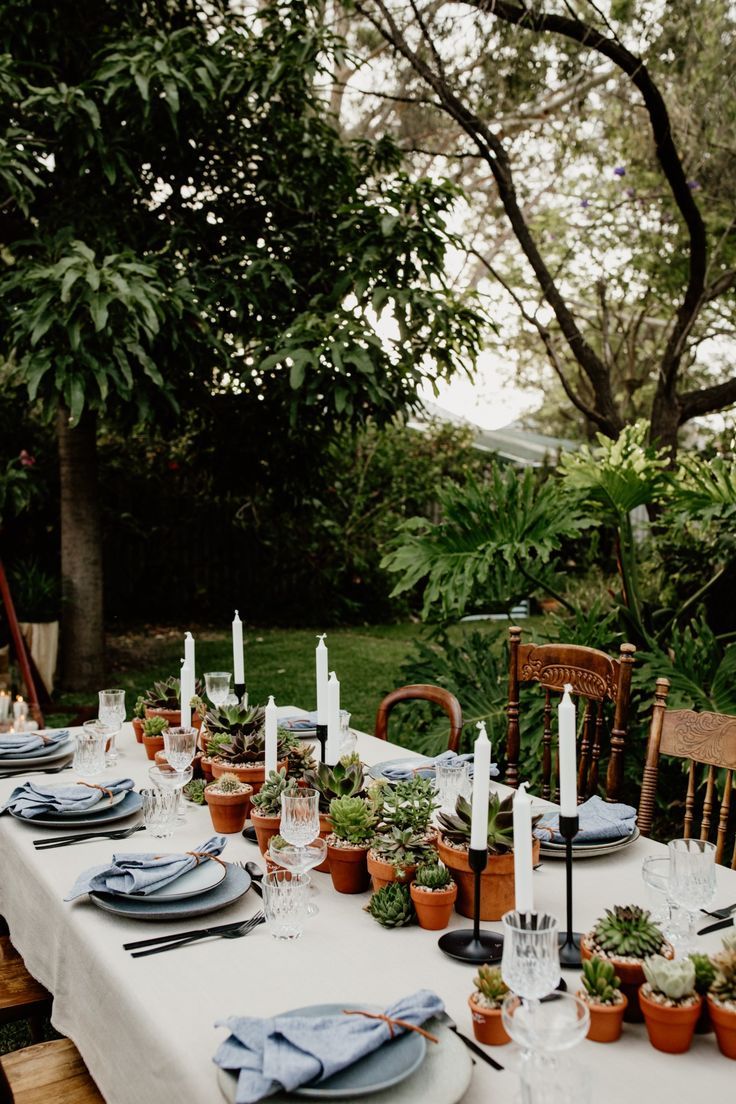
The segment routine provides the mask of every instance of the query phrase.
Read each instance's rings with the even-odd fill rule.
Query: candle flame
[[[23,702],[24,700],[22,696],[21,695],[17,695],[16,698],[16,702]]]

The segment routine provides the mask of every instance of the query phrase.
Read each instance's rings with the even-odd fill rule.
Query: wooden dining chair
[[[666,678],[656,679],[655,698],[650,727],[637,821],[640,832],[646,836],[651,833],[655,804],[660,761],[662,755],[689,761],[684,808],[684,838],[692,838],[695,832],[696,804],[700,807],[700,827],[697,838],[708,841],[715,833],[716,861],[727,865],[729,857],[726,853],[734,773],[736,769],[736,716],[682,709],[667,710],[666,705],[670,684]],[[725,770],[721,801],[718,809],[717,774]],[[699,796],[699,774],[704,775],[705,785],[701,804]],[[736,870],[736,839],[730,857],[730,867]]]
[[[0,1025],[23,1020],[29,1020],[33,1039],[41,1038],[41,1027],[43,1018],[51,1012],[52,995],[28,972],[22,958],[7,936],[0,936]]]
[[[463,725],[462,710],[458,700],[449,690],[430,684],[412,684],[393,690],[383,699],[378,708],[373,735],[380,739],[387,740],[388,720],[391,711],[400,702],[416,700],[428,701],[441,707],[447,715],[450,723],[447,749],[455,752],[459,751]]]
[[[621,644],[618,660],[597,649],[570,644],[522,644],[522,628],[513,625],[509,630],[510,663],[509,668],[505,783],[513,787],[518,786],[521,748],[520,719],[520,686],[536,682],[544,691],[542,746],[542,798],[555,798],[557,769],[553,760],[552,731],[553,695],[562,695],[565,684],[571,684],[576,699],[585,701],[578,755],[578,801],[582,802],[598,792],[600,761],[603,751],[606,706],[614,713],[610,734],[604,798],[610,802],[619,801],[623,782],[623,760],[628,729],[631,677],[635,646],[627,643]]]
[[[90,1104],[105,1104],[104,1100],[88,1071],[77,1049],[69,1039],[59,1039],[34,1045],[0,1056],[0,1101],[4,1104]]]

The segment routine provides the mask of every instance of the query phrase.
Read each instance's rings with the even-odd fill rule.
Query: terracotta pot
[[[198,752],[193,758],[191,764],[193,773],[192,776],[193,779],[200,779],[204,776],[201,767],[202,756]],[[174,770],[169,765],[165,749],[155,752],[154,760],[156,765],[163,769]]]
[[[514,852],[499,855],[489,855],[487,865],[481,876],[480,920],[500,920],[505,913],[515,908]],[[457,888],[456,910],[465,917],[474,918],[474,874],[469,865],[467,851],[449,847],[439,833],[436,843],[440,858],[452,872]],[[534,864],[539,860],[540,840],[534,839],[532,852]]]
[[[458,892],[457,887],[454,883],[441,890],[429,890],[412,883],[410,887],[410,892],[415,908],[419,925],[426,930],[443,930],[448,926]]]
[[[709,995],[707,1001],[711,1022],[714,1028],[719,1049],[724,1056],[731,1059],[736,1059],[736,1011],[730,1010],[714,1001]]]
[[[332,821],[328,814],[320,812],[319,814],[320,828],[319,837],[325,839],[332,833]],[[329,850],[323,862],[313,869],[318,872],[329,873],[331,869],[330,864]]]
[[[148,760],[155,760],[155,756],[157,752],[163,751],[164,747],[163,735],[155,736],[148,736],[144,734],[143,739],[143,743]]]
[[[252,789],[248,786],[248,792],[232,794],[222,794],[212,793],[207,786],[204,793],[209,809],[214,829],[217,833],[229,834],[241,832],[248,816],[252,794]]]
[[[671,1007],[660,1004],[652,999],[644,992],[640,990],[639,999],[650,1041],[654,1048],[666,1053],[677,1054],[686,1052],[690,1047],[701,1008],[702,997],[698,996],[697,1002],[690,1004]]]
[[[369,850],[367,857],[367,868],[371,877],[374,892],[395,881],[410,883],[415,876],[417,864],[413,864],[402,867],[400,875],[394,865],[375,856],[373,852]]]
[[[627,997],[622,992],[620,1001],[615,1004],[609,1004],[597,1003],[586,999],[584,990],[580,990],[577,995],[586,1002],[590,1015],[590,1026],[586,1037],[592,1041],[606,1043],[617,1041],[621,1035],[624,1016],[628,1002]]]
[[[334,888],[338,893],[353,894],[365,892],[369,888],[370,882],[366,858],[369,847],[341,847],[328,843],[329,868]]]
[[[511,1041],[502,1021],[502,1013],[500,1008],[488,1008],[476,1002],[474,993],[467,999],[471,1012],[474,1034],[478,1042],[487,1045],[499,1046],[507,1044]]]
[[[209,782],[214,780],[212,770],[212,760],[203,754],[200,761],[200,769],[205,780]]]
[[[640,1023],[644,1018],[639,1005],[639,989],[646,981],[641,961],[629,961],[603,955],[593,950],[589,942],[589,938],[587,934],[582,937],[580,947],[582,959],[591,959],[596,953],[600,957],[604,957],[613,964],[615,971],[621,982],[621,991],[627,998],[628,1003],[624,1013],[624,1021]],[[674,958],[674,948],[667,942],[660,953],[665,957]]]
[[[155,717],[162,717],[166,720],[169,727],[180,727],[181,723],[181,711],[146,707],[145,712],[146,718]],[[202,717],[196,712],[192,716],[192,726],[198,730],[202,727]]]
[[[263,856],[267,854],[271,838],[278,834],[280,822],[280,816],[264,816],[259,813],[255,807],[251,806],[250,815],[251,821],[256,833],[259,848]]]
[[[154,758],[155,764],[163,770],[173,771],[173,768],[169,764],[167,759],[165,750],[160,750],[155,752]]]
[[[211,760],[211,769],[214,780],[225,774],[233,774],[241,781],[251,785],[254,794],[259,792],[265,780],[265,765],[253,766],[233,764],[229,764],[215,760]],[[277,769],[286,769],[289,760],[284,760],[277,763]]]
[[[143,721],[139,718],[133,718],[131,723],[135,734],[136,742],[140,744],[143,740]]]

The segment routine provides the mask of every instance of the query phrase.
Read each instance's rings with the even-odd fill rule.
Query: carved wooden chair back
[[[553,755],[552,722],[553,709],[566,684],[571,684],[579,712],[581,699],[585,702],[578,753],[578,798],[580,802],[599,791],[600,759],[604,750],[605,707],[613,707],[613,720],[610,735],[604,797],[610,801],[619,801],[623,780],[623,759],[628,727],[631,674],[635,647],[627,643],[621,644],[619,659],[614,659],[599,650],[572,644],[521,644],[521,628],[513,626],[509,629],[510,656],[507,718],[506,769],[504,781],[512,787],[518,786],[520,753],[520,687],[526,683],[537,683],[544,691],[542,747],[542,797],[554,799],[557,791],[557,756]]]
[[[440,706],[447,715],[450,722],[450,729],[448,739],[448,750],[459,752],[463,723],[461,706],[456,697],[449,690],[430,684],[414,684],[399,688],[389,693],[380,703],[376,717],[374,734],[378,739],[387,740],[388,720],[390,712],[398,703],[411,700],[424,700]]]
[[[700,827],[697,839],[708,840],[715,834],[717,863],[730,863],[732,869],[736,869],[736,839],[728,856],[727,848],[733,779],[736,768],[736,717],[712,712],[665,709],[670,683],[665,677],[656,680],[655,699],[650,727],[637,822],[642,835],[650,835],[653,821],[660,757],[664,755],[688,761],[683,836],[690,839],[695,834],[696,805],[700,805]],[[718,797],[717,775],[721,771],[725,772],[720,803]],[[698,792],[700,774],[705,776],[705,786],[701,805]]]

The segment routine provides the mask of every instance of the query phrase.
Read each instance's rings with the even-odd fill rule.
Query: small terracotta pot
[[[369,850],[367,856],[367,869],[371,876],[374,892],[395,881],[410,883],[415,876],[417,864],[412,864],[401,868],[401,873],[399,874],[396,867],[392,864],[381,859]]]
[[[204,779],[209,782],[214,780],[212,769],[212,761],[207,755],[202,755],[200,762],[200,768]]]
[[[143,720],[137,717],[132,719],[132,725],[137,743],[143,743]]]
[[[232,794],[221,794],[213,793],[206,787],[204,793],[215,831],[224,834],[231,834],[241,832],[248,816],[252,794],[252,789],[248,786],[248,792]]]
[[[639,1000],[650,1042],[654,1048],[666,1053],[677,1054],[686,1052],[691,1046],[696,1024],[700,1014],[702,997],[698,996],[697,1003],[671,1007],[660,1004],[652,999],[640,989]]]
[[[471,995],[468,1000],[471,1013],[474,1033],[477,1041],[483,1044],[497,1046],[504,1045],[510,1042],[510,1038],[503,1025],[501,1008],[492,1009],[476,1003],[475,996]]]
[[[154,763],[163,770],[173,771],[173,768],[169,764],[166,755],[165,749],[157,751],[154,756]]]
[[[711,1022],[716,1035],[718,1046],[723,1055],[731,1059],[736,1059],[736,1012],[728,1009],[714,1001],[709,994],[707,1001]]]
[[[481,876],[480,920],[500,920],[505,913],[515,908],[514,852],[508,852],[500,855],[489,855],[487,865]],[[440,858],[452,872],[457,888],[456,910],[465,917],[474,918],[475,875],[469,865],[467,851],[454,848],[446,844],[440,833],[436,843]],[[540,840],[535,839],[532,847],[533,863],[537,863],[539,859]]]
[[[225,774],[233,774],[241,781],[251,785],[254,794],[259,792],[265,780],[265,765],[253,766],[234,764],[229,764],[215,760],[210,760],[213,778],[217,779]],[[277,770],[286,769],[289,760],[284,760],[277,763]]]
[[[328,842],[329,868],[334,888],[338,893],[353,894],[365,892],[369,888],[370,882],[366,858],[369,847],[340,847]]]
[[[146,706],[145,713],[146,718],[155,717],[162,717],[166,720],[169,727],[181,727],[181,711],[147,707]],[[192,716],[192,726],[198,730],[202,727],[202,719],[199,714],[195,712]]]
[[[454,883],[441,890],[433,890],[411,883],[410,892],[420,927],[432,931],[443,930],[448,926],[453,910],[458,891]]]
[[[255,807],[251,806],[250,815],[251,821],[256,833],[258,843],[261,853],[265,856],[268,851],[270,841],[274,836],[278,834],[280,822],[280,816],[264,816],[259,813]]]
[[[586,999],[584,990],[580,990],[577,995],[586,1002],[590,1015],[590,1025],[586,1038],[599,1043],[610,1043],[618,1040],[621,1035],[624,1016],[628,1002],[627,997],[622,992],[620,1001],[614,1004],[597,1003]]]
[[[582,937],[580,945],[582,959],[589,959],[597,954],[613,964],[616,974],[619,978],[621,991],[627,998],[628,1003],[624,1013],[624,1021],[640,1023],[644,1018],[639,1003],[639,989],[646,981],[641,961],[629,961],[603,955],[593,950],[587,934]],[[660,953],[667,958],[674,958],[674,949],[671,944],[666,943]]]
[[[164,750],[164,742],[163,735],[155,736],[148,736],[143,734],[143,743],[148,760],[155,760],[155,754]]]
[[[320,812],[319,815],[320,828],[319,837],[326,840],[332,831],[332,821],[328,814]],[[329,849],[325,858],[317,867],[313,868],[316,872],[329,873],[331,869],[330,864]]]

